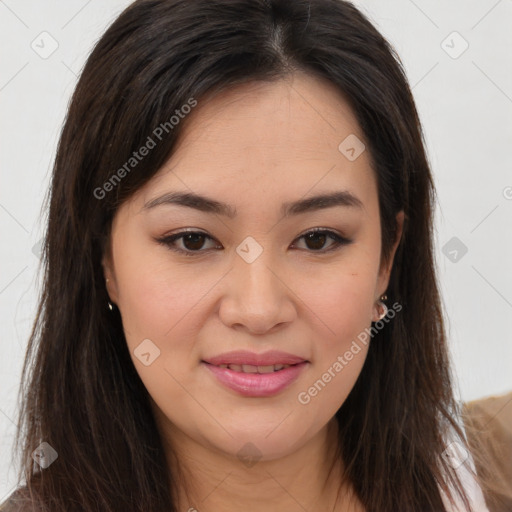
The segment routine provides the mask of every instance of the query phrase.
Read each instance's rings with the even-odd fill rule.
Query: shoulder
[[[510,455],[512,451],[512,392],[499,396],[492,396],[474,400],[465,404],[465,416],[466,430],[469,443],[476,455],[475,462],[478,472],[484,476],[486,487],[484,494],[489,503],[489,508],[501,510],[512,510],[512,467]]]
[[[22,487],[17,489],[4,501],[0,505],[0,512],[34,512],[39,509],[35,506],[31,499],[27,487]]]
[[[453,415],[462,431],[465,440],[460,439],[454,429],[450,427],[445,433],[445,444],[446,448],[442,455],[445,460],[458,477],[464,489],[464,491],[473,509],[479,512],[489,512],[482,490],[476,479],[476,470],[472,454],[466,450],[467,435],[465,427],[461,417],[457,415]],[[456,492],[447,478],[446,482],[456,503],[454,504],[450,503],[444,492],[440,489],[441,495],[447,511],[454,512],[462,512],[467,510]]]

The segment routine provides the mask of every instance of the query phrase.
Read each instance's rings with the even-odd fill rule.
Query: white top
[[[475,512],[489,512],[483,496],[482,490],[464,464],[463,464],[456,470],[462,482],[471,504]],[[448,512],[468,512],[457,493],[454,497],[456,503],[455,508],[450,502],[442,490],[441,491],[441,497]]]
[[[470,453],[465,450],[459,442],[455,432],[451,429],[448,438],[448,447],[443,455],[445,458],[454,469],[462,484],[470,502],[475,512],[490,512],[485,502],[482,491],[472,472],[476,472],[473,459]],[[440,489],[442,500],[448,512],[468,512],[457,492],[453,492],[453,498],[456,502],[455,506],[450,503],[450,501],[442,489]],[[460,420],[459,425],[465,434],[464,426]]]

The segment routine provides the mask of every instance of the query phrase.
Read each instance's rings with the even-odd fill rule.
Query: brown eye
[[[340,246],[352,243],[352,240],[347,239],[330,230],[324,229],[315,229],[299,237],[297,240],[304,240],[305,247],[299,247],[314,252],[320,252],[324,253],[337,248]],[[325,243],[329,243],[327,247]]]
[[[322,249],[327,240],[326,234],[322,232],[311,232],[304,236],[305,241],[308,248],[314,250],[318,250]]]
[[[220,249],[222,248],[213,238],[202,232],[196,231],[183,231],[171,235],[156,239],[157,242],[164,245],[170,249],[188,256],[193,256],[197,254],[206,252],[209,249]],[[207,242],[211,242],[208,248]]]
[[[203,233],[189,233],[182,237],[184,247],[189,250],[195,251],[201,249],[204,244],[206,237]]]

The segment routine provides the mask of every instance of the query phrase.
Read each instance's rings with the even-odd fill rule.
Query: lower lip
[[[265,374],[236,372],[227,368],[222,368],[203,362],[202,364],[206,366],[223,385],[245,396],[252,397],[268,397],[276,394],[283,390],[296,380],[308,363],[305,362],[290,366],[288,368]]]

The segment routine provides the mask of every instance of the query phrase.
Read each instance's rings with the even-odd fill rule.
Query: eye
[[[222,249],[222,246],[214,239],[205,233],[200,231],[186,230],[156,239],[156,241],[172,250],[188,256],[192,256],[210,249]],[[348,245],[353,241],[343,237],[331,230],[323,228],[315,228],[300,236],[296,240],[304,240],[305,247],[297,247],[312,252],[325,253],[338,248],[343,245]],[[326,249],[325,243],[331,242]],[[205,243],[210,240],[210,247]]]
[[[300,236],[297,240],[303,239],[307,250],[314,252],[320,252],[324,253],[335,249],[343,245],[349,245],[353,241],[339,235],[335,232],[331,230],[322,228],[316,228]],[[325,248],[325,244],[330,241],[332,243]]]
[[[156,241],[166,246],[172,250],[182,253],[188,256],[192,256],[196,253],[200,252],[204,252],[205,242],[208,240],[215,243],[215,240],[204,232],[187,230],[188,231],[182,231],[171,235],[156,239]],[[213,244],[211,247],[206,247],[206,249],[217,248],[217,249],[222,248],[222,246]]]

